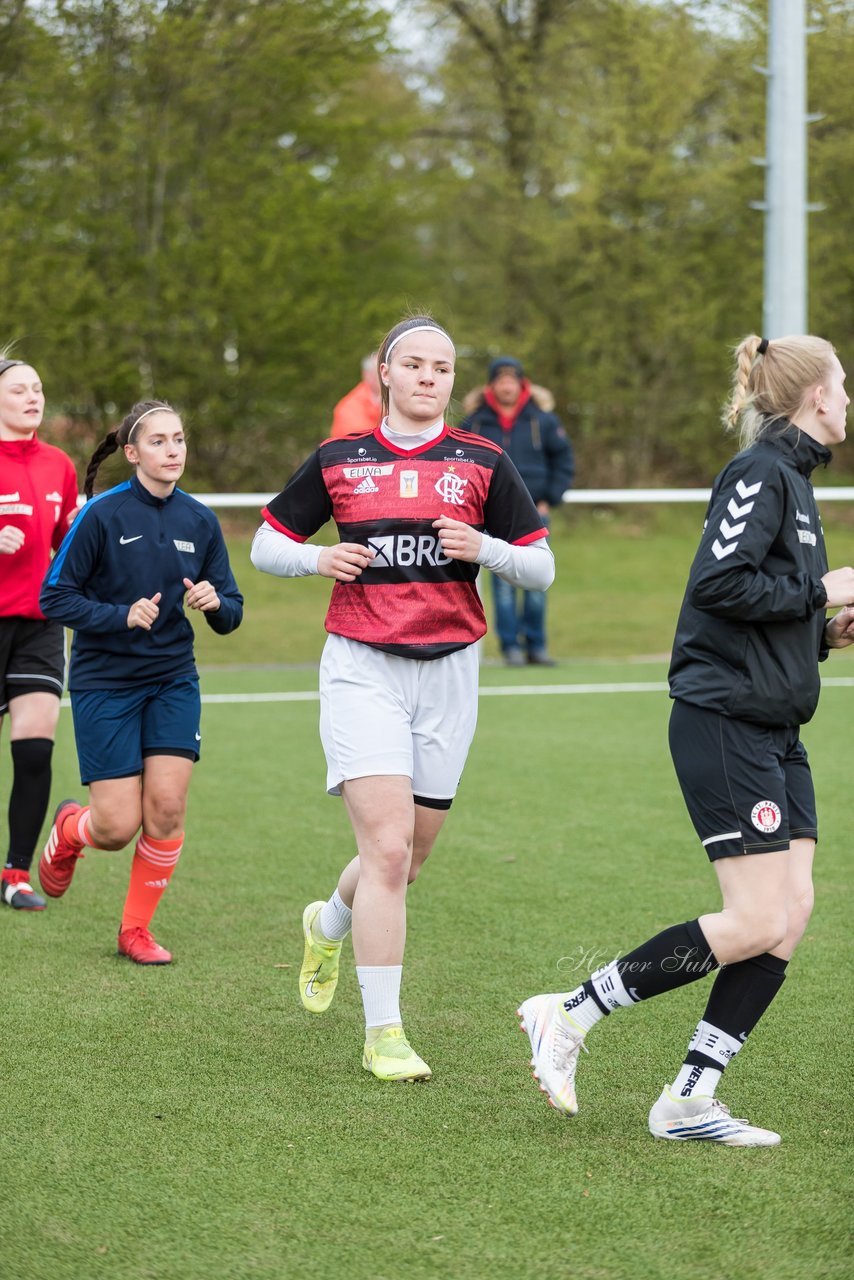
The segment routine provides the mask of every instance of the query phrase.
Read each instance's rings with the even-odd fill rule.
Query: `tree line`
[[[407,308],[431,309],[459,341],[457,402],[482,379],[489,356],[506,351],[521,358],[534,381],[550,387],[579,454],[579,484],[704,483],[730,449],[717,423],[729,376],[728,348],[761,323],[763,216],[749,206],[763,195],[764,106],[765,0],[403,0],[394,6],[351,0],[0,0],[0,295],[4,300],[0,338],[38,366],[45,379],[54,432],[78,458],[142,395],[162,395],[183,412],[193,436],[189,479],[196,488],[276,488],[329,425],[333,403],[358,379],[360,359]],[[854,13],[849,3],[825,0],[811,5],[810,109],[823,114],[810,129],[810,199],[824,206],[810,222],[810,328],[829,337],[854,368],[854,246],[846,230],[854,183],[854,84],[840,70],[854,61]]]

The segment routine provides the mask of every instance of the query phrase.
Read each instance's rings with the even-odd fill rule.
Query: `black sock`
[[[13,766],[13,783],[10,796],[8,816],[10,840],[7,867],[26,870],[30,867],[38,838],[48,808],[52,776],[51,760],[54,743],[48,738],[30,738],[13,741],[11,747]]]
[[[788,962],[768,953],[763,954],[723,967],[715,980],[703,1018],[696,1031],[685,1061],[686,1065],[702,1067],[712,1066],[721,1071],[742,1045],[778,993],[783,983]]]
[[[648,999],[704,977],[719,966],[696,919],[667,929],[616,961],[614,966],[625,990],[632,1002]],[[602,976],[595,975],[583,984],[585,992],[607,1013],[628,1001],[610,993],[609,984],[613,980],[604,970]]]

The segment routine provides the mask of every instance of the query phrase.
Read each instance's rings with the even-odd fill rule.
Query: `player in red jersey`
[[[363,1066],[381,1080],[426,1080],[432,1071],[410,1046],[403,1031],[399,1003],[406,924],[406,891],[432,850],[458,786],[476,723],[478,666],[476,643],[487,628],[476,584],[479,566],[486,566],[521,588],[545,590],[555,576],[544,525],[521,478],[504,451],[484,438],[447,426],[443,417],[453,389],[455,352],[450,336],[428,315],[397,324],[384,339],[377,356],[385,418],[376,430],[322,442],[264,511],[265,521],[254,538],[252,561],[259,569],[288,578],[317,573],[335,580],[326,620],[328,635],[320,667],[321,735],[327,761],[327,790],[343,797],[356,840],[357,856],[344,868],[331,899],[308,904],[302,917],[305,949],[299,993],[307,1010],[325,1012],[335,992],[342,941],[351,930],[366,1027]],[[341,540],[333,546],[314,545],[308,540],[332,517]]]
[[[50,561],[74,517],[77,506],[77,480],[73,464],[64,452],[37,439],[46,400],[37,371],[23,361],[0,358],[0,725],[7,712],[10,720],[13,779],[9,808],[9,849],[0,880],[0,902],[19,910],[43,910],[46,901],[32,890],[29,873],[34,851],[49,802],[52,754],[65,670],[63,627],[46,620],[39,607],[39,590]]]

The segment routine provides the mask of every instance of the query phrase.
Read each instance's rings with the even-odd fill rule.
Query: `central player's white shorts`
[[[478,655],[474,644],[431,662],[392,655],[332,633],[327,639],[320,664],[320,734],[327,762],[327,791],[339,795],[341,782],[360,777],[404,775],[412,779],[413,794],[429,799],[450,800],[456,792],[476,726],[478,693]]]

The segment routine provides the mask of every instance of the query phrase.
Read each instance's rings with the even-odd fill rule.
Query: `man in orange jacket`
[[[362,381],[337,403],[334,410],[331,437],[339,437],[356,432],[373,430],[379,426],[382,416],[376,353],[372,353],[362,360]]]

